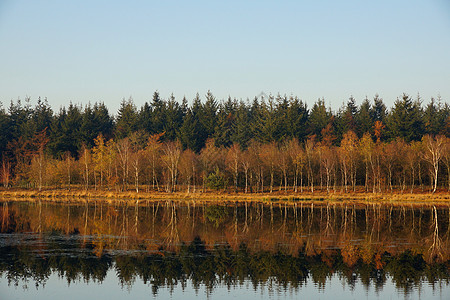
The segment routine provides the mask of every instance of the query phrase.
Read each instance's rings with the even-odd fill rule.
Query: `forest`
[[[395,192],[431,192],[450,190],[450,105],[438,97],[424,104],[420,96],[415,99],[404,93],[389,110],[378,94],[371,100],[365,98],[359,106],[353,96],[336,111],[326,106],[325,99],[318,99],[311,108],[296,96],[264,95],[247,101],[230,98],[219,101],[209,90],[203,100],[198,93],[189,106],[187,98],[177,101],[173,95],[164,100],[158,92],[154,92],[153,99],[138,108],[131,98],[123,100],[116,115],[111,114],[104,103],[82,105],[70,104],[55,113],[46,100],[38,99],[33,107],[30,99],[11,101],[9,107],[0,106],[0,149],[1,157],[0,182],[4,188],[18,187],[38,189],[55,188],[68,189],[75,187],[89,190],[134,191],[198,192],[212,189],[247,193],[280,191],[288,193],[316,192],[348,192],[363,191],[372,193]]]

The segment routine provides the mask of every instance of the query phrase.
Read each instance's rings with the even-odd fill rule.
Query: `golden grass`
[[[299,193],[278,191],[273,193],[255,193],[247,194],[243,193],[208,191],[204,193],[200,192],[192,193],[180,192],[170,193],[154,191],[149,192],[123,191],[93,190],[85,190],[79,187],[70,189],[47,189],[40,191],[33,189],[0,189],[0,201],[5,200],[23,200],[27,201],[37,199],[61,202],[73,202],[89,200],[91,199],[113,201],[147,200],[152,201],[193,201],[197,203],[204,203],[219,204],[252,202],[265,203],[285,203],[292,206],[296,203],[313,203],[317,204],[336,203],[366,204],[370,203],[385,204],[405,204],[428,205],[450,205],[450,193],[446,192],[435,193],[435,194],[419,192],[413,193],[380,193],[374,194],[361,191],[349,193],[336,192],[336,193],[317,192],[313,193],[309,192]]]

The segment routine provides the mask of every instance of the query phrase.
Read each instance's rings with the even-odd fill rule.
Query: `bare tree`
[[[372,139],[370,133],[366,132],[360,141],[360,150],[363,156],[365,165],[365,183],[366,191],[368,191],[369,185],[369,180],[370,168],[372,169],[372,173],[373,189],[373,193],[375,193],[376,181],[376,177],[374,176],[375,172],[375,157],[374,159],[375,151],[375,144]]]
[[[121,140],[119,140],[116,144],[117,150],[119,157],[119,163],[122,170],[122,189],[125,190],[127,189],[128,185],[129,163],[131,151],[131,145],[130,141],[128,137],[125,138]]]
[[[345,192],[348,192],[348,184],[349,178],[354,191],[356,183],[356,177],[355,173],[356,171],[357,149],[357,137],[355,133],[351,130],[343,134],[343,138],[341,144],[338,150],[338,153],[342,167],[343,178],[344,182]]]
[[[396,152],[396,146],[394,141],[392,141],[392,142],[384,144],[383,145],[383,160],[385,167],[385,172],[387,172],[388,178],[388,182],[391,193],[393,192],[392,177],[393,179],[393,171],[397,153]]]
[[[170,178],[167,184],[166,189],[170,192],[174,192],[176,189],[177,180],[178,172],[178,165],[181,153],[181,144],[178,140],[174,142],[169,142],[165,143],[163,147],[163,151],[164,155],[163,155],[162,159],[167,167]]]
[[[443,158],[444,163],[447,169],[447,175],[448,187],[448,191],[450,191],[450,138],[445,138],[445,146]]]
[[[308,179],[308,183],[310,186],[312,194],[314,191],[314,180],[313,165],[314,161],[315,143],[315,135],[313,135],[308,138],[305,144],[305,149],[307,161]]]
[[[210,172],[216,167],[219,160],[219,149],[214,145],[215,143],[213,139],[208,139],[204,148],[201,150],[199,158],[201,164],[202,170],[202,182],[203,180],[202,188],[203,193],[205,190],[206,179]]]
[[[322,165],[326,172],[326,183],[327,193],[330,193],[331,176],[334,169],[336,160],[335,161],[336,154],[334,150],[333,142],[335,139],[331,123],[329,123],[321,132],[322,140],[318,148],[319,156],[321,161],[321,165]]]
[[[336,160],[335,161],[336,154],[333,146],[321,145],[318,148],[321,154],[320,156],[321,158],[321,163],[324,169],[325,169],[326,177],[326,185],[327,193],[330,193],[331,179],[332,172],[334,168]]]
[[[437,188],[439,164],[443,156],[445,148],[445,137],[440,135],[439,135],[434,138],[429,135],[425,135],[422,139],[423,144],[424,143],[426,151],[424,153],[424,159],[429,163],[431,168],[430,170],[432,175],[433,181],[432,193],[435,193]]]
[[[409,167],[410,173],[410,182],[411,186],[410,193],[414,193],[413,192],[415,186],[416,170],[419,165],[420,155],[420,151],[418,151],[420,148],[420,142],[410,142],[412,143],[411,144],[407,146],[408,150],[406,154],[406,160]]]
[[[107,164],[106,173],[106,177],[108,184],[108,189],[112,189],[110,188],[115,187],[117,188],[117,184],[119,179],[118,172],[118,161],[117,156],[118,158],[117,146],[116,142],[112,139],[111,139],[106,142],[106,153],[105,151]]]
[[[9,186],[10,176],[11,174],[10,163],[7,157],[6,157],[3,152],[2,161],[1,175],[3,186],[6,188],[10,187]]]
[[[241,162],[242,170],[244,171],[245,181],[245,187],[244,192],[247,193],[248,191],[248,187],[249,183],[248,182],[249,172],[251,165],[251,154],[248,149],[243,152],[242,151],[241,159],[240,164]]]
[[[130,158],[134,173],[135,189],[138,194],[139,192],[139,182],[140,174],[142,167],[144,154],[144,150],[142,147],[146,138],[145,133],[141,131],[137,131],[132,133],[130,137],[131,151]]]
[[[197,166],[197,159],[196,155],[192,150],[188,149],[186,149],[186,150],[182,152],[180,158],[179,166],[178,168],[181,176],[183,176],[187,185],[187,192],[190,193],[191,181],[194,188],[194,193],[195,191],[195,177]]]
[[[285,192],[287,192],[288,180],[288,171],[292,163],[289,148],[289,142],[285,142],[280,145],[280,146],[278,150],[278,158],[277,162],[284,179],[284,188]],[[281,186],[280,184],[280,188],[281,190]]]
[[[94,147],[92,148],[93,156],[94,168],[94,172],[98,172],[100,176],[100,187],[104,186],[103,185],[103,179],[106,167],[106,151],[105,140],[102,134],[100,133],[94,140]]]
[[[261,191],[259,192],[264,192],[264,172],[265,166],[260,154],[262,145],[261,143],[255,140],[251,140],[248,147],[247,152],[246,158],[250,163],[250,186],[254,185],[253,184],[253,174],[256,178],[256,183],[255,190],[256,192]]]
[[[33,139],[33,144],[36,148],[36,152],[33,156],[33,161],[37,165],[38,179],[38,188],[40,192],[42,190],[44,171],[45,173],[45,162],[46,164],[44,149],[49,140],[47,136],[46,131],[47,127],[44,130],[36,134]]]
[[[72,169],[72,165],[74,161],[74,159],[71,155],[69,151],[68,150],[65,154],[66,169],[67,173],[67,180],[68,188],[70,191],[71,187],[71,179]]]
[[[225,162],[228,169],[232,172],[234,181],[234,186],[235,192],[237,192],[238,186],[238,180],[240,167],[240,163],[242,154],[240,147],[237,143],[235,143],[229,148],[228,148],[225,159]]]
[[[158,192],[159,191],[159,187],[157,173],[157,169],[160,161],[162,144],[160,140],[164,133],[159,133],[161,134],[156,134],[152,135],[148,138],[147,145],[145,149],[147,153],[148,158],[150,162],[152,177],[152,183],[153,189],[157,188]]]
[[[286,145],[288,150],[289,155],[294,169],[294,180],[293,184],[294,192],[298,192],[298,179],[300,176],[300,189],[303,194],[303,171],[306,159],[305,152],[301,146],[296,138],[293,138],[288,141]]]
[[[276,145],[275,142],[270,142],[272,143],[264,144],[261,146],[259,154],[260,158],[264,164],[268,167],[270,174],[270,193],[273,193],[274,177],[276,163],[279,157],[278,154],[278,150]]]
[[[91,163],[91,153],[89,149],[87,148],[85,144],[83,144],[82,147],[81,152],[81,156],[79,161],[82,163],[83,172],[82,172],[84,180],[85,190],[88,190],[89,186],[89,176]]]

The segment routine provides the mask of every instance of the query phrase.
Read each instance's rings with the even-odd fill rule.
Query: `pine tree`
[[[9,120],[9,116],[8,116],[3,108],[0,102],[0,158],[4,157],[3,156],[3,153],[6,149],[6,147],[9,141],[10,137],[9,126],[10,128]]]
[[[41,132],[46,129],[49,129],[51,124],[53,120],[53,112],[51,108],[48,103],[46,97],[43,102],[39,97],[36,105],[32,113],[31,119],[32,127],[35,133],[36,132]]]
[[[165,114],[166,106],[165,101],[163,101],[160,97],[159,92],[155,91],[153,95],[152,104],[151,103],[152,113],[152,119],[151,121],[152,129],[151,133],[162,133],[164,130],[164,125],[166,121],[165,118]]]
[[[140,109],[138,115],[138,122],[137,126],[139,130],[142,130],[150,134],[154,134],[153,121],[152,123],[153,113],[152,106],[147,102],[145,102],[143,106]]]
[[[122,139],[131,135],[135,131],[137,130],[137,126],[138,116],[136,108],[131,97],[126,101],[124,98],[122,101],[118,113],[116,127],[116,136],[118,139]]]
[[[277,124],[276,105],[273,96],[268,96],[267,103],[263,97],[261,102],[256,109],[252,111],[253,116],[252,123],[252,128],[253,134],[255,139],[260,142],[265,143],[277,140],[277,134],[279,131],[279,124]]]
[[[274,140],[278,142],[282,140],[286,140],[292,133],[289,127],[288,113],[289,109],[289,104],[287,96],[282,97],[279,93],[276,98],[276,102],[275,106],[274,117],[275,118],[274,125],[275,132],[274,133]]]
[[[407,142],[420,140],[423,135],[424,130],[424,126],[422,116],[423,113],[420,104],[420,100],[414,101],[407,95],[403,93],[402,99],[395,102],[394,107],[388,117],[387,124],[391,140],[398,137],[403,138]]]
[[[235,130],[234,134],[231,138],[232,142],[240,145],[242,149],[246,149],[251,138],[251,130],[250,125],[252,121],[250,111],[248,106],[242,101],[241,101],[238,106],[236,114],[235,125]]]
[[[311,110],[309,121],[310,128],[309,132],[317,137],[321,137],[321,133],[324,128],[330,123],[332,115],[331,112],[326,109],[324,99],[322,98],[323,99],[318,99],[318,100],[313,106]]]
[[[82,138],[80,129],[82,124],[82,118],[81,109],[77,106],[70,103],[68,109],[62,108],[59,113],[54,119],[51,126],[50,140],[48,146],[50,152],[55,158],[61,157],[68,152],[69,152],[72,157],[77,157],[81,147]]]
[[[370,103],[368,99],[366,98],[362,103],[359,109],[356,117],[357,121],[357,128],[356,132],[359,137],[361,137],[366,133],[372,134],[373,121],[371,111],[372,113],[372,108]]]
[[[30,105],[30,99],[28,96],[25,100],[25,104],[23,107],[20,99],[15,103],[11,101],[8,112],[9,112],[9,133],[10,137],[9,140],[16,140],[21,137],[26,140],[31,138],[34,134],[33,128],[30,128],[30,122],[32,114],[32,109]]]
[[[229,147],[233,143],[232,138],[235,134],[236,128],[236,102],[229,97],[227,102],[223,103],[219,105],[219,110],[217,118],[217,123],[213,137],[214,138],[216,147],[224,146],[225,147]]]
[[[448,111],[448,104],[446,104],[447,110],[442,104],[439,97],[436,104],[436,99],[432,98],[430,102],[426,107],[424,111],[423,119],[425,128],[425,132],[433,136],[443,133],[445,127],[444,125],[446,120],[449,116]]]
[[[308,123],[309,113],[307,107],[308,106],[296,97],[294,98],[290,97],[289,106],[287,112],[286,117],[287,129],[289,138],[296,138],[301,141],[304,141],[307,135]]]
[[[202,110],[201,101],[199,95],[197,94],[193,101],[192,109],[189,109],[184,118],[178,134],[183,147],[184,148],[188,148],[198,153],[204,146],[207,138],[207,135],[204,129],[203,125],[200,121],[201,111]]]
[[[373,121],[380,121],[384,123],[385,123],[386,113],[386,107],[384,103],[383,102],[382,98],[380,98],[378,94],[376,94],[373,100],[373,105],[371,111],[371,116]]]
[[[204,104],[202,106],[200,118],[200,122],[201,122],[204,128],[207,138],[212,138],[217,124],[217,111],[218,107],[216,99],[210,91],[208,91],[206,95],[206,100]]]
[[[165,123],[163,127],[163,131],[165,132],[164,137],[165,140],[173,141],[176,139],[179,130],[183,121],[183,115],[182,110],[180,106],[172,94],[169,98],[166,105],[165,116]]]

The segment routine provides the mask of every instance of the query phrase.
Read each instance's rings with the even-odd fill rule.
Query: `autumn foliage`
[[[35,109],[31,107],[28,99],[25,105],[12,102],[7,112],[0,108],[0,184],[4,187],[34,188],[40,190],[49,188],[121,191],[133,190],[137,193],[156,191],[176,192],[207,191],[211,178],[219,174],[222,181],[219,190],[248,193],[262,192],[297,193],[309,192],[346,193],[361,191],[373,193],[397,192],[406,193],[450,190],[450,107],[433,99],[424,110],[419,96],[415,101],[404,94],[389,112],[377,94],[372,105],[367,98],[358,108],[352,98],[336,114],[325,107],[324,99],[320,99],[309,109],[298,97],[262,96],[250,103],[234,99],[218,102],[209,91],[203,104],[198,94],[190,107],[185,98],[180,105],[173,96],[165,101],[155,92],[152,103],[146,103],[139,111],[131,99],[122,102],[117,117],[111,116],[104,104],[89,105],[84,108],[71,104],[56,114],[40,98]]]

